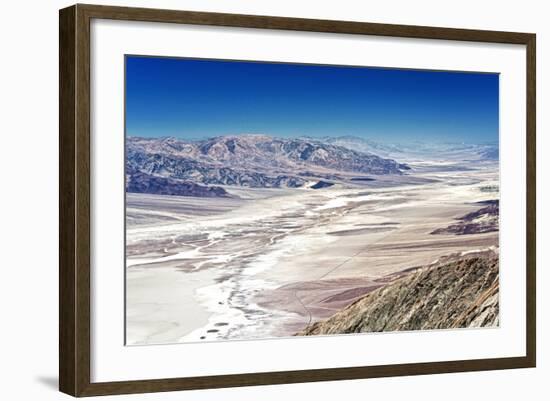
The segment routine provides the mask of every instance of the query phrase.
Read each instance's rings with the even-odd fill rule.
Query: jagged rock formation
[[[479,233],[483,233],[499,231],[499,200],[490,200],[479,203],[485,206],[477,211],[475,211],[458,218],[458,222],[447,227],[434,230],[429,234],[454,234],[459,235]]]
[[[217,137],[201,141],[185,141],[173,138],[143,138],[131,137],[127,138],[127,172],[138,172],[150,175],[190,181],[200,184],[211,185],[234,185],[250,187],[302,187],[313,177],[322,177],[333,176],[333,172],[353,172],[377,175],[388,174],[400,174],[408,167],[393,160],[311,140],[275,138],[262,135],[242,135]]]
[[[495,326],[499,325],[499,293],[498,254],[492,251],[449,257],[428,267],[417,269],[366,295],[324,321],[320,321],[310,325],[297,335],[337,334],[371,332],[419,330]]]

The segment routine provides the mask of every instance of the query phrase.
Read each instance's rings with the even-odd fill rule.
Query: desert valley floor
[[[409,174],[398,176],[381,176],[375,181],[347,181],[325,188],[249,188],[230,186],[223,187],[232,196],[221,198],[206,198],[127,193],[126,326],[128,345],[205,341],[225,339],[254,339],[294,335],[313,323],[331,316],[356,300],[412,268],[427,265],[446,255],[498,247],[498,231],[479,233],[434,232],[456,223],[456,219],[480,209],[483,202],[498,199],[498,161],[478,164],[474,169],[417,163]]]

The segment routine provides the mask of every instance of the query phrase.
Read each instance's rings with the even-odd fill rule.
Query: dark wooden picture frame
[[[536,61],[535,56],[536,34],[381,24],[353,22],[163,10],[88,5],[79,4],[60,10],[59,21],[60,68],[59,77],[60,86],[59,121],[60,126],[59,203],[59,261],[59,387],[62,392],[75,396],[86,396],[212,388],[353,379],[456,372],[535,367],[536,361],[536,270],[535,266],[536,242],[536,200],[535,77]],[[526,290],[526,356],[516,357],[373,366],[254,373],[180,378],[92,383],[90,377],[91,350],[90,317],[90,65],[90,23],[93,18],[102,19],[156,22],[351,34],[515,44],[526,45],[527,97],[527,165]]]

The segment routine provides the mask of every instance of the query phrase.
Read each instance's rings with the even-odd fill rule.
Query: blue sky
[[[497,74],[445,72],[356,67],[211,60],[159,57],[126,56],[126,123],[127,135],[153,137],[173,136],[188,139],[197,139],[227,134],[258,133],[284,137],[297,136],[334,136],[351,135],[388,142],[423,141],[479,143],[498,141],[498,109],[499,83]]]

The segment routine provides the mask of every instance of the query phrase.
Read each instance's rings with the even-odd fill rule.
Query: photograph
[[[125,54],[125,92],[125,267],[125,345],[146,345],[338,335],[430,330],[488,329],[499,327],[499,73],[406,69],[377,66],[307,64],[284,62],[186,58]]]
[[[0,401],[64,401],[75,399],[114,401],[335,401],[352,397],[382,401],[547,400],[549,391],[550,349],[544,342],[550,332],[549,264],[550,214],[549,156],[550,131],[550,24],[544,1],[445,3],[434,1],[335,2],[218,0],[150,1],[105,0],[96,4],[30,0],[4,3],[2,93],[4,97],[2,177],[2,336]]]

